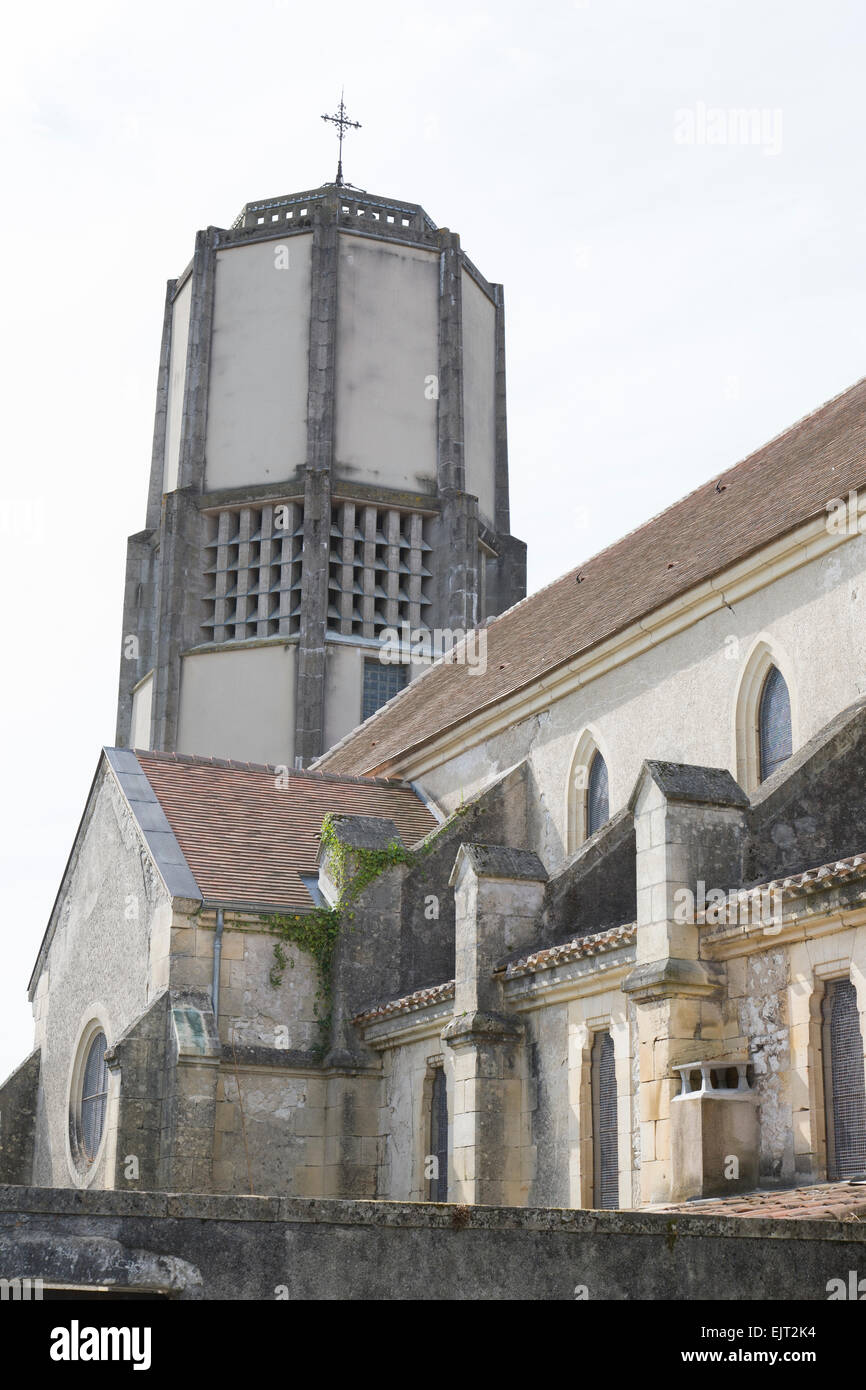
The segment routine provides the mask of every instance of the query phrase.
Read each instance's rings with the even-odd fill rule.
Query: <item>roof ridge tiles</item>
[[[282,764],[272,764],[221,758],[214,755],[187,754],[180,752],[132,748],[127,750],[139,758],[171,764],[218,768],[222,770],[251,771],[331,783],[347,783],[396,789],[408,789],[411,785],[405,779],[332,772],[310,768],[298,769]]]
[[[496,965],[496,972],[504,971],[509,979],[547,969],[588,956],[599,954],[631,944],[636,936],[637,924],[633,921],[608,927],[586,935],[573,935],[567,940],[548,947],[542,947],[530,952],[519,952]]]

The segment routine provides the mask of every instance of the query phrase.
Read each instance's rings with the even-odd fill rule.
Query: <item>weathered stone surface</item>
[[[547,880],[547,873],[534,851],[514,849],[501,845],[466,842],[460,848],[450,880],[452,886],[457,880],[462,856],[466,858],[477,876],[505,880],[526,880],[543,882]]]
[[[379,876],[352,905],[351,929],[342,932],[336,950],[334,974],[334,1019],[348,1020],[376,1004],[454,977],[454,893],[448,883],[460,844],[478,840],[522,848],[526,834],[526,769],[514,768],[455,813],[444,826],[429,836],[415,867],[396,866]],[[335,1033],[335,1046],[353,1048],[346,1035]]]
[[[384,817],[335,815],[330,818],[334,834],[339,843],[351,849],[383,850],[392,844],[403,844],[395,822]]]
[[[748,806],[749,800],[727,769],[703,767],[649,759],[645,764],[645,769],[659,787],[668,802],[679,802],[723,806]]]
[[[866,700],[860,700],[838,715],[761,786],[753,800],[743,878],[745,883],[762,883],[862,852],[866,847],[866,798],[863,791],[866,780]]]
[[[0,1087],[0,1183],[29,1183],[32,1179],[32,1172],[41,1052],[37,1047]]]
[[[0,1187],[0,1277],[37,1277],[58,1282],[172,1290],[179,1299],[291,1299],[390,1300],[471,1298],[475,1300],[572,1300],[576,1285],[585,1285],[589,1299],[678,1300],[684,1297],[710,1299],[826,1300],[828,1280],[864,1263],[866,1231],[856,1223],[833,1220],[792,1220],[675,1213],[587,1212],[538,1208],[467,1207],[430,1204],[103,1192]]]
[[[543,918],[545,945],[559,944],[565,933],[582,936],[635,920],[637,912],[635,870],[636,847],[633,817],[627,809],[612,817],[608,824],[575,852],[550,879],[546,895]]]

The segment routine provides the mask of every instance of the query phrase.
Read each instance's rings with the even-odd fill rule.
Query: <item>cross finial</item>
[[[339,152],[336,182],[337,186],[343,186],[342,159],[342,145],[347,128],[361,128],[360,123],[347,119],[342,90],[341,97],[337,115],[323,115],[322,120],[332,123],[337,127],[339,143]]]

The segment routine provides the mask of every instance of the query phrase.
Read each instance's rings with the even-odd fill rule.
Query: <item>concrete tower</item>
[[[146,528],[129,540],[117,728],[117,744],[304,766],[344,735],[421,668],[380,662],[382,642],[394,631],[468,631],[525,594],[525,545],[510,535],[502,287],[488,282],[461,250],[458,234],[436,227],[420,206],[374,197],[334,183],[309,192],[247,204],[230,230],[211,227],[197,234],[194,261],[167,289]]]

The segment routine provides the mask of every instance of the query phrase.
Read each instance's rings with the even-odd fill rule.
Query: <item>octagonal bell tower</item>
[[[434,648],[512,605],[525,594],[525,545],[510,536],[502,286],[488,282],[462,251],[458,234],[436,226],[420,206],[372,196],[336,182],[308,192],[247,204],[231,228],[199,231],[193,261],[167,289],[146,528],[129,540],[117,730],[118,745],[306,766],[423,668],[379,661],[383,642],[430,631]]]

